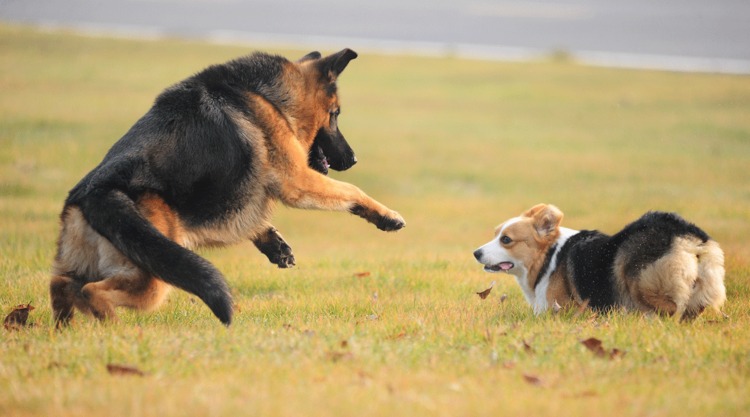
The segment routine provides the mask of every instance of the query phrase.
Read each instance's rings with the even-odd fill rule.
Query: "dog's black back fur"
[[[596,309],[610,309],[615,303],[614,273],[613,268],[618,252],[629,254],[624,264],[626,279],[631,279],[643,268],[667,254],[675,238],[683,236],[693,236],[706,243],[710,238],[703,230],[674,213],[656,212],[649,212],[611,237],[598,231],[584,230],[568,239],[558,255],[560,259],[569,259],[566,264],[561,265],[572,279],[574,285],[582,300],[588,300],[589,306]]]
[[[642,268],[663,256],[670,248],[675,237],[684,236],[693,236],[706,243],[710,238],[703,230],[674,213],[656,212],[649,212],[636,221],[628,225],[620,232],[611,238],[617,247],[627,247],[627,253],[633,254],[625,266],[626,276],[635,276]]]
[[[609,236],[597,231],[583,230],[568,239],[558,255],[562,259],[567,259],[568,263],[563,265],[572,279],[577,291],[583,300],[588,300],[589,306],[596,309],[603,309],[612,306],[615,301],[613,294],[614,280],[612,273],[612,265],[617,248],[612,243]]]
[[[245,200],[235,193],[243,188],[236,185],[253,177],[252,166],[253,151],[240,136],[227,111],[241,112],[257,123],[243,97],[245,91],[273,93],[274,97],[263,96],[275,105],[285,105],[285,100],[274,87],[284,58],[258,53],[251,56],[238,59],[223,65],[215,65],[167,89],[156,100],[153,106],[111,149],[100,164],[71,191],[67,203],[76,205],[96,188],[117,188],[134,197],[147,190],[158,192],[191,226],[210,221],[242,206]]]

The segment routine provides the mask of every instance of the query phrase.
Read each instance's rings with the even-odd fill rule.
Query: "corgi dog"
[[[718,310],[726,300],[724,255],[718,243],[710,238],[704,231],[673,213],[649,212],[617,233],[611,236],[595,230],[574,230],[560,226],[564,214],[554,205],[539,204],[499,225],[492,240],[475,251],[474,256],[487,272],[503,272],[513,275],[536,314],[541,314],[549,309],[574,305],[585,306],[599,310],[619,308],[676,317],[682,320],[693,320],[708,306]]]

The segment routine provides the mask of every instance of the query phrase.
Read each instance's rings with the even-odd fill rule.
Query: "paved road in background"
[[[335,49],[343,46],[394,53],[445,54],[488,59],[528,59],[563,51],[583,62],[596,65],[740,73],[750,73],[750,0],[549,0],[545,1],[463,0],[263,0],[253,1],[231,0],[0,0],[0,21],[69,28],[98,33],[144,37],[177,36],[221,41],[287,45],[320,49]]]

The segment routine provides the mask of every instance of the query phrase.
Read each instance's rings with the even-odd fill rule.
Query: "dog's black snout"
[[[338,161],[333,161],[332,157],[330,161],[331,163],[331,168],[339,171],[343,171],[347,170],[357,163],[357,158],[352,154],[348,156],[346,156]]]
[[[473,254],[474,256],[477,261],[481,261],[480,260],[482,256],[482,250],[480,249],[478,249],[473,252]]]

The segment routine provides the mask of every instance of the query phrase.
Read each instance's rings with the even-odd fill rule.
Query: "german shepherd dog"
[[[347,211],[361,217],[385,231],[394,231],[406,226],[403,218],[353,185],[327,178],[328,169],[346,170],[358,161],[338,127],[340,109],[336,80],[357,53],[346,49],[326,57],[315,51],[294,62],[279,56],[257,53],[208,68],[164,90],[150,109],[109,151],[101,162],[71,190],[61,213],[61,230],[50,284],[51,302],[56,325],[68,324],[76,308],[99,319],[116,319],[115,308],[120,306],[151,311],[162,303],[171,285],[197,295],[226,326],[232,320],[232,298],[220,271],[189,249],[207,246],[220,246],[248,239],[273,263],[282,268],[294,265],[293,252],[269,221],[276,201],[295,208]]]

